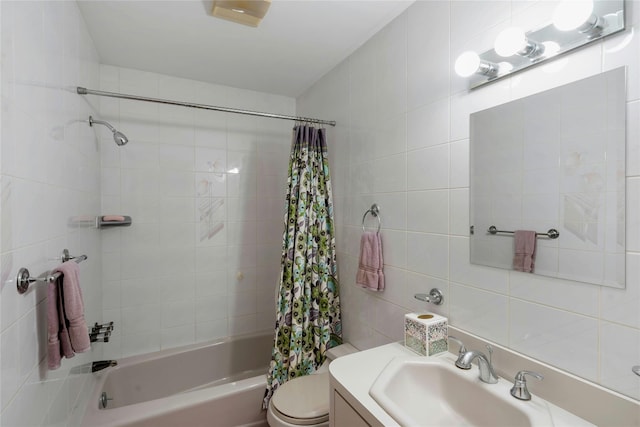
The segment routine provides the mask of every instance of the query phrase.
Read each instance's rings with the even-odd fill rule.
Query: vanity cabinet
[[[350,404],[334,389],[333,392],[333,405],[330,418],[330,427],[371,427]]]

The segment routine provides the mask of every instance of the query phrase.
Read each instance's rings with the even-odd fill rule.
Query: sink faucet
[[[472,365],[473,360],[478,359],[479,375],[480,380],[485,383],[494,384],[498,382],[498,378],[493,368],[490,356],[489,358],[482,352],[474,350],[470,350],[465,352],[455,363],[458,368],[465,369],[470,369]],[[491,345],[486,345],[490,355],[493,351]]]
[[[466,354],[467,350],[463,342],[457,338],[453,336],[448,336],[448,340],[450,340],[458,344],[459,348],[458,357],[456,361],[457,365],[462,359],[465,354]]]

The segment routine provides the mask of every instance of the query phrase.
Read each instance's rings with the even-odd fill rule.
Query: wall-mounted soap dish
[[[110,215],[105,215],[98,218],[97,222],[98,228],[104,228],[124,226],[129,226],[132,224],[132,220],[130,216]]]

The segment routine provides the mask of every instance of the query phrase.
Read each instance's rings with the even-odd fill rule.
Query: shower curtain
[[[341,343],[341,322],[334,229],[332,195],[326,143],[326,129],[305,125],[296,125],[293,130],[293,139],[289,165],[289,171],[283,239],[280,282],[277,301],[275,335],[272,357],[267,377],[268,383],[263,405],[266,410],[273,392],[287,380],[312,373],[324,362],[326,350]]]

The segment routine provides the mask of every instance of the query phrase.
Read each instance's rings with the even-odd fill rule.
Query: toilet
[[[328,369],[329,363],[339,357],[357,352],[359,350],[346,343],[329,349],[326,353],[326,359],[323,365],[314,373],[287,381],[275,391],[270,401],[267,413],[267,421],[270,427],[293,427],[302,426],[325,427],[329,426],[329,373]]]

